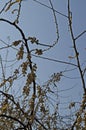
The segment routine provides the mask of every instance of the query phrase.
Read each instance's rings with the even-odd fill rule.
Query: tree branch
[[[86,30],[84,31],[78,35],[75,39],[76,40],[81,37],[85,32],[86,34]]]
[[[68,0],[68,18],[70,31],[72,40],[75,53],[76,57],[77,64],[79,72],[81,77],[82,85],[85,95],[86,93],[85,82],[82,71],[79,58],[79,53],[78,53],[75,40],[72,27],[72,17],[70,9],[70,0]],[[78,36],[79,38],[82,34]]]
[[[36,122],[38,122],[45,130],[49,130],[36,118],[35,117]]]
[[[6,22],[7,23],[15,27],[20,33],[24,41],[24,44],[26,48],[28,56],[30,57],[31,53],[30,55],[30,51],[28,45],[27,40],[22,29],[17,25],[16,26],[15,22],[10,22],[9,20],[1,18],[0,21]],[[36,95],[36,83],[34,79],[33,81],[33,94],[35,98]],[[29,58],[29,64],[30,62],[29,66],[32,73],[33,71],[33,70],[31,58]],[[34,110],[32,110],[31,115],[35,114],[34,113]],[[33,100],[35,106],[35,99],[34,97]]]
[[[65,64],[73,66],[78,67],[77,65],[69,62],[59,60],[46,57],[42,56],[40,56],[32,54],[32,56],[46,60],[48,60],[53,62],[62,63],[60,64]]]
[[[0,114],[0,117],[4,117],[5,118],[6,116],[7,119],[11,119],[18,122],[20,124],[25,128],[26,127],[21,121],[14,117],[8,115],[2,114]]]
[[[32,0],[39,4],[48,8],[52,10],[52,7],[47,6],[49,5],[43,4],[44,3],[37,1],[39,0]],[[60,15],[65,17],[67,18],[69,17],[64,14],[54,9],[54,11]]]

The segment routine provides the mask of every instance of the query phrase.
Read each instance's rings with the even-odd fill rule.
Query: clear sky
[[[38,67],[37,74],[37,82],[41,84],[41,85],[50,78],[50,75],[62,71],[74,69],[75,70],[64,72],[60,82],[58,84],[57,82],[58,89],[57,87],[58,91],[57,93],[59,96],[60,107],[63,111],[63,108],[68,108],[68,102],[73,101],[77,102],[81,100],[81,97],[83,92],[80,78],[79,73],[74,66],[59,63],[42,59],[42,58],[33,57],[32,60],[36,63]],[[56,30],[52,10],[44,6],[33,0],[24,0],[22,3],[20,21],[19,25],[23,30],[25,33],[26,37],[30,36],[35,37],[39,39],[40,43],[49,44],[53,44],[53,43],[56,39]],[[72,41],[70,35],[68,23],[68,19],[64,16],[63,16],[56,12],[57,22],[58,22],[59,34],[59,39],[58,43],[55,47],[48,51],[44,52],[43,56],[46,57],[58,60],[70,62],[71,60],[71,63],[76,63],[75,59],[71,59],[67,58],[70,56],[74,56],[74,52],[72,48]],[[73,27],[74,35],[76,36],[78,35],[85,30],[86,30],[86,0],[70,0],[70,4],[72,13]],[[20,36],[18,32],[17,33],[15,28],[13,28],[7,24],[6,25],[0,22],[0,39],[1,39],[6,42],[10,43],[20,38]],[[82,68],[86,67],[86,45],[85,40],[86,42],[86,34],[85,34],[77,40],[77,47],[79,52],[81,65],[82,65]],[[67,0],[52,0],[53,5],[56,10],[67,16]],[[10,11],[0,14],[0,18],[5,18],[10,20],[14,20],[15,14],[14,15],[10,13],[10,16],[9,13]],[[15,58],[14,55],[15,51],[8,51],[8,55],[9,59],[7,60],[12,60]],[[1,54],[2,59],[5,59],[7,52],[3,50],[4,51],[0,51],[0,56]],[[50,6],[49,1],[47,0],[37,0],[48,6]],[[0,11],[2,7],[2,6],[6,0],[2,1],[4,2],[0,1]],[[30,48],[34,49],[33,45],[30,45]],[[41,48],[41,46],[36,46],[37,48]],[[0,44],[1,48],[2,46],[2,41]],[[15,5],[14,9],[17,6]],[[9,62],[8,65],[10,64]],[[86,80],[86,75],[85,78]],[[66,91],[61,91],[64,90]]]

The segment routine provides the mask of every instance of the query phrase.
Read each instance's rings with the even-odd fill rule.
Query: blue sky
[[[41,84],[41,85],[50,78],[50,75],[62,71],[74,69],[73,71],[65,72],[62,74],[64,75],[59,83],[57,83],[59,94],[58,92],[59,96],[60,106],[61,108],[68,107],[67,103],[71,101],[75,101],[77,102],[81,100],[81,97],[83,92],[81,84],[81,82],[78,70],[76,70],[73,66],[64,64],[57,63],[52,61],[44,60],[40,58],[33,57],[32,60],[36,63],[38,67],[37,74],[37,82]],[[30,36],[35,37],[42,43],[47,44],[52,44],[56,39],[56,32],[53,14],[51,9],[47,8],[48,7],[43,6],[32,0],[26,0],[22,2],[22,4],[21,13],[19,26],[22,28],[25,33],[26,37]],[[59,31],[59,39],[58,43],[55,47],[48,51],[43,54],[44,57],[47,57],[52,58],[58,60],[70,62],[69,56],[74,56],[74,51],[72,48],[72,41],[70,35],[68,24],[68,19],[60,14],[56,13]],[[78,35],[85,30],[86,30],[86,13],[85,15],[86,9],[86,0],[81,1],[81,0],[75,1],[77,0],[71,0],[71,9],[72,13],[73,27],[74,35],[76,36]],[[20,37],[19,33],[18,32],[17,33],[15,28],[13,28],[7,24],[0,23],[0,39],[1,39],[8,43],[15,41],[15,39],[19,39]],[[83,36],[78,39],[77,40],[77,47],[80,54],[80,61],[83,69],[86,65],[86,43],[85,45],[86,38],[86,34],[83,35]],[[55,9],[60,12],[66,15],[67,15],[67,0],[53,0],[53,4]],[[11,14],[9,9],[9,11],[0,15],[0,19],[2,17],[7,19],[14,20],[16,14]],[[9,51],[8,56],[8,60],[12,60],[16,58],[15,57],[14,55],[15,51]],[[3,50],[0,53],[2,57],[2,59],[5,58],[7,52]],[[38,0],[41,2],[49,6],[50,6],[49,1],[47,0]],[[0,2],[0,10],[2,7],[2,3],[6,2],[5,0],[2,2]],[[71,59],[71,62],[76,64],[76,63],[75,59]],[[33,45],[29,44],[30,48],[34,49]],[[35,47],[39,48],[42,46],[36,46]],[[66,90],[67,88],[67,91],[60,91],[62,90]],[[69,88],[74,87],[71,89]],[[7,38],[11,37],[10,38],[10,39]],[[9,62],[8,65],[10,64]],[[85,78],[86,80],[86,75]]]

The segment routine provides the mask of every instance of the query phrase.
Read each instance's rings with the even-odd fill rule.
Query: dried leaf
[[[72,56],[68,56],[69,59],[74,59],[74,57]]]
[[[20,49],[17,54],[16,57],[17,55],[17,60],[23,59],[24,52],[24,48],[23,43],[20,48],[18,49]]]
[[[69,106],[69,110],[70,109],[73,107],[75,107],[75,102],[71,102]]]
[[[21,0],[16,0],[16,2],[21,2]]]
[[[15,46],[19,45],[20,42],[21,44],[21,40],[17,40],[19,41],[14,41],[13,44]]]
[[[43,53],[42,49],[36,49],[36,50],[35,54],[42,55]]]
[[[28,37],[28,40],[30,40],[32,44],[34,43],[38,44],[39,40],[37,39],[35,38],[37,37]]]

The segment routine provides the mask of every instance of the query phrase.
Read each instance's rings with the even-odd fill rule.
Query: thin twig
[[[20,107],[21,106],[17,106],[19,105],[15,102],[13,95],[9,94],[6,93],[0,90],[1,95],[2,94],[7,98],[14,103],[14,105],[19,107],[20,111],[22,112],[23,115],[24,113],[24,112]]]
[[[0,12],[0,14],[3,12],[8,4],[11,3],[12,0],[11,0],[7,2],[4,6]]]
[[[46,57],[42,56],[40,56],[32,54],[32,56],[46,60],[53,62],[61,63],[62,64],[67,64],[72,66],[79,67],[77,65],[69,62],[59,60]]]
[[[86,34],[86,30],[84,31],[78,35],[75,39],[76,40],[81,37],[85,32]]]
[[[43,3],[38,1],[39,0],[32,0],[34,1],[41,5],[46,7],[50,9],[53,9],[47,5]],[[64,14],[54,9],[54,11],[60,15],[65,17],[67,18],[69,17]]]
[[[48,130],[44,125],[44,124],[40,122],[37,118],[35,118],[36,122],[37,122],[42,126],[44,130]]]
[[[55,11],[53,5],[52,1],[50,0],[49,0],[53,14],[55,24],[56,32],[56,38],[53,43],[52,46],[50,46],[47,48],[43,50],[43,52],[48,50],[55,46],[58,42],[59,38],[59,33],[57,20]]]
[[[17,17],[15,21],[15,22],[19,23],[19,19],[21,10],[21,4],[22,0],[19,2],[19,5]]]
[[[3,81],[5,78],[4,67],[3,68],[2,58],[0,54],[0,60],[2,71]]]
[[[51,0],[49,0],[53,13],[55,24],[56,28],[57,40],[56,40],[58,43],[59,36],[58,25],[56,16],[54,8],[52,3]]]

